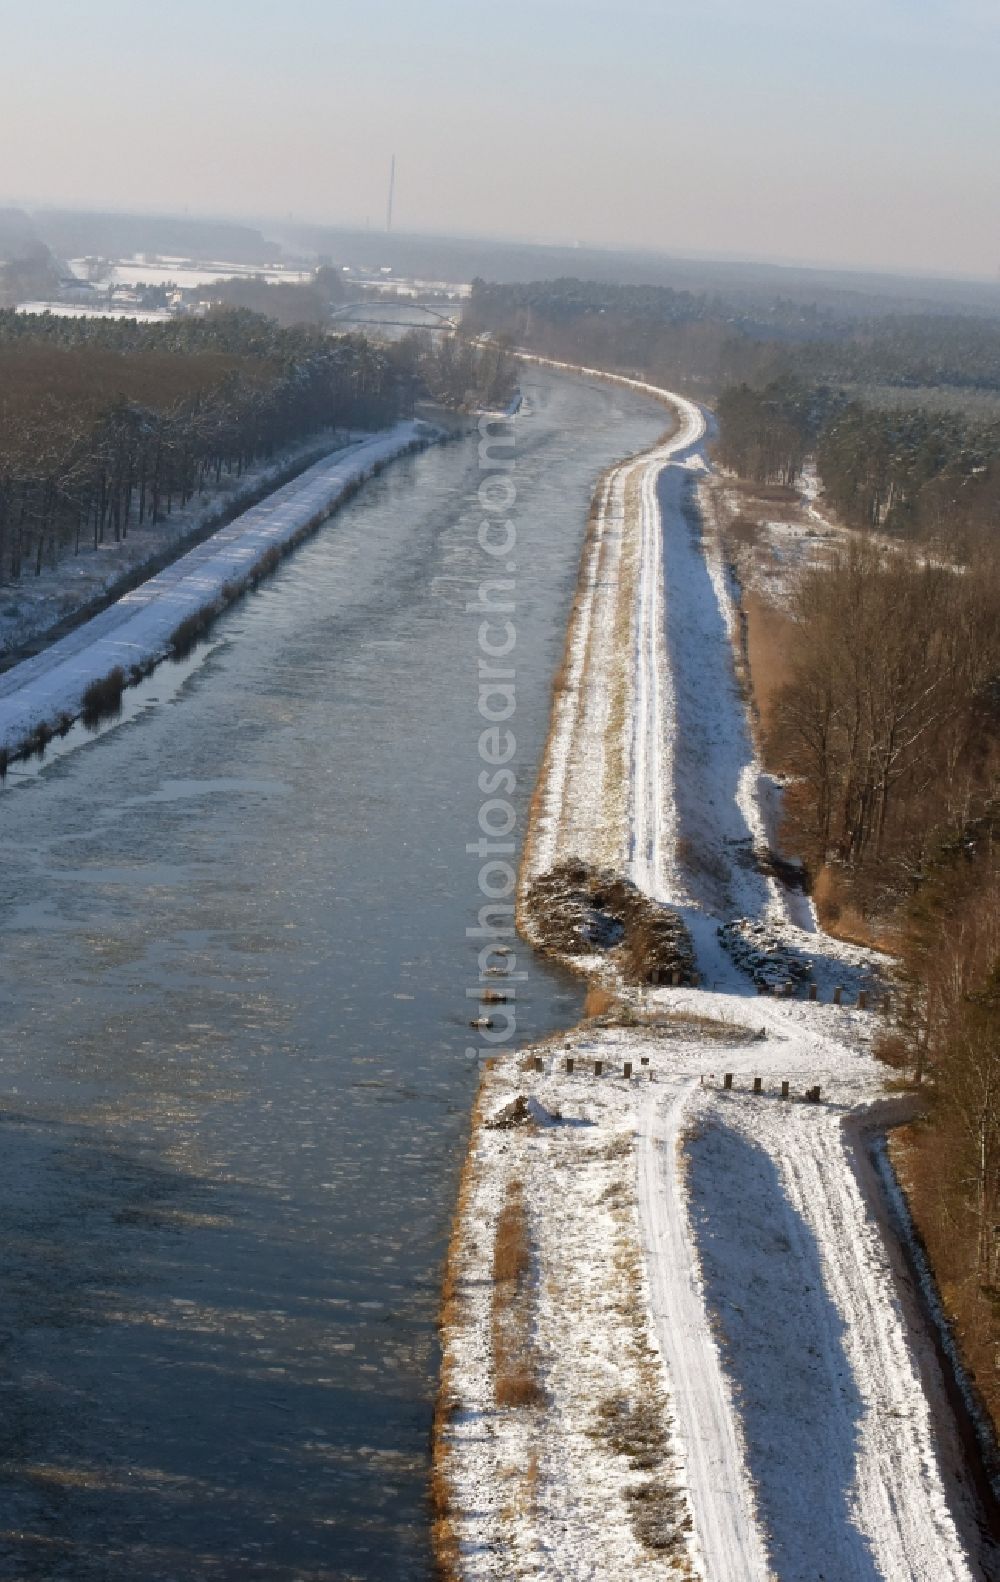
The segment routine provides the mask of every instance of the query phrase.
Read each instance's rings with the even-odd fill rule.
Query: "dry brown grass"
[[[671,1445],[672,1420],[659,1363],[647,1340],[648,1310],[643,1283],[643,1263],[635,1232],[633,1178],[630,1172],[628,1197],[633,1213],[624,1206],[614,1212],[617,1224],[613,1278],[620,1346],[628,1353],[641,1382],[641,1393],[608,1395],[597,1406],[591,1434],[636,1475],[636,1481],[622,1490],[635,1537],[646,1552],[664,1558],[680,1578],[691,1576],[686,1550],[691,1518],[683,1488],[672,1479],[676,1470]]]
[[[762,483],[740,479],[725,479],[725,485],[731,492],[745,500],[756,500],[772,505],[799,505],[799,496],[797,491],[785,485]]]
[[[642,1025],[648,1025],[652,1032],[670,1036],[688,1036],[693,1035],[719,1043],[744,1043],[753,1030],[749,1027],[738,1022],[687,1011],[656,1010],[638,1018]]]
[[[894,954],[898,953],[900,942],[896,936],[884,929],[876,930],[850,897],[849,886],[845,878],[829,865],[823,865],[814,876],[811,893],[821,925],[828,934],[847,943]]]
[[[532,1340],[533,1324],[533,1294],[531,1288],[532,1258],[529,1223],[521,1182],[513,1178],[507,1185],[506,1200],[497,1220],[492,1261],[492,1340],[495,1400],[498,1406],[517,1408],[539,1405],[543,1398]]]
[[[609,990],[597,986],[593,986],[588,989],[585,999],[583,1013],[585,1019],[590,1019],[606,1015],[614,1011],[619,1004],[617,997]]]
[[[937,1133],[931,1147],[919,1123],[895,1129],[889,1135],[889,1154],[906,1198],[917,1237],[927,1256],[948,1327],[956,1341],[961,1366],[985,1415],[992,1423],[995,1436],[1000,1434],[1000,1316],[1000,1295],[995,1286],[985,1284],[960,1227],[968,1225],[968,1203],[963,1182],[959,1178],[942,1179],[942,1161]]]
[[[726,538],[730,545],[734,545],[743,550],[753,551],[758,544],[760,533],[760,524],[752,518],[741,515],[737,515],[728,525],[726,529]]]
[[[517,1408],[540,1405],[544,1397],[533,1366],[531,1362],[526,1361],[518,1364],[509,1365],[497,1375],[495,1393],[497,1406]]]
[[[530,1271],[531,1257],[527,1218],[523,1197],[523,1183],[515,1177],[507,1185],[507,1200],[498,1217],[495,1235],[492,1274],[495,1285],[521,1281]]]
[[[752,590],[746,595],[743,605],[747,620],[748,656],[752,692],[759,712],[765,743],[774,722],[774,706],[778,694],[788,679],[788,644],[793,622],[784,612],[767,602]]]
[[[460,1542],[448,1465],[451,1453],[449,1430],[457,1405],[453,1382],[454,1367],[450,1342],[461,1322],[463,1297],[461,1287],[463,1244],[476,1177],[475,1142],[482,1125],[484,1091],[481,1084],[472,1109],[470,1141],[460,1177],[458,1194],[446,1255],[438,1322],[441,1336],[442,1360],[432,1426],[432,1451],[429,1493],[432,1523],[432,1540],[436,1575],[440,1582],[461,1582]]]

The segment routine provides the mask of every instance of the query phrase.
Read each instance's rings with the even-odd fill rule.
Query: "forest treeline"
[[[1000,813],[995,804],[982,816],[966,820],[928,856],[906,910],[901,963],[907,990],[899,1031],[887,1050],[922,1087],[924,1116],[909,1129],[904,1156],[910,1202],[968,1371],[996,1427],[1000,1431]]]
[[[784,654],[785,683],[771,711],[769,756],[793,777],[785,799],[795,848],[807,857],[814,872],[831,867],[844,878],[858,907],[876,921],[893,915],[919,885],[928,852],[992,806],[1000,772],[1000,560],[991,548],[978,550],[974,560],[962,565],[891,546],[868,535],[851,540],[830,559],[801,572],[792,596],[791,623]]]
[[[847,526],[878,531],[967,554],[975,543],[992,539],[1000,514],[1000,415],[987,421],[960,411],[935,411],[925,406],[890,408],[866,404],[827,384],[810,386],[795,378],[783,378],[758,389],[745,384],[724,388],[715,404],[719,427],[717,455],[722,464],[747,480],[795,486],[807,460],[813,460],[827,503]]]
[[[428,395],[445,405],[497,404],[509,400],[513,382],[513,362],[499,346],[433,345],[416,337],[384,346],[359,335],[333,336],[304,324],[286,326],[239,307],[162,323],[86,318],[73,319],[0,312],[0,582],[14,580],[89,545],[95,549],[165,515],[230,474],[238,475],[293,444],[332,428],[378,428],[412,412],[415,400]]]
[[[905,1156],[911,1205],[970,1372],[1000,1426],[1000,525],[1000,429],[956,413],[871,408],[833,389],[785,379],[756,390],[738,385],[719,399],[719,459],[759,486],[795,484],[807,459],[815,462],[826,506],[855,532],[797,577],[781,660],[784,683],[769,707],[765,751],[769,766],[786,774],[786,845],[806,858],[825,921],[836,929],[857,920],[894,938],[904,987],[884,1051],[924,1092],[924,1118],[909,1130]]]
[[[884,1050],[924,1092],[924,1119],[910,1130],[907,1158],[913,1210],[965,1358],[1000,1429],[1000,842],[1000,567],[995,510],[988,535],[975,507],[975,531],[955,523],[955,539],[974,546],[963,558],[943,557],[916,542],[891,543],[869,532],[860,533],[829,562],[803,573],[794,594],[791,633],[783,658],[785,682],[773,704],[766,754],[770,766],[787,775],[785,845],[806,857],[825,922],[836,929],[858,916],[893,939],[904,984]]]
[[[568,278],[511,284],[475,280],[463,320],[472,333],[503,333],[515,344],[539,353],[638,376],[711,399],[729,385],[744,383],[758,388],[780,379],[797,379],[811,385],[822,381],[857,393],[877,387],[915,391],[945,386],[967,395],[1000,395],[1000,317],[918,312],[855,317],[847,305],[839,309],[777,295],[767,304],[654,286],[621,286]]]

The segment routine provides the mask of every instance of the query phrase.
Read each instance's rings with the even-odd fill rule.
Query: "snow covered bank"
[[[447,1486],[452,1576],[495,1582],[516,1577],[575,1579],[649,1577],[651,1582],[695,1575],[686,1556],[693,1522],[683,1468],[672,1445],[667,1381],[651,1317],[651,1296],[639,1242],[635,1160],[635,1087],[619,1078],[594,1079],[588,1036],[575,1035],[540,1049],[541,1072],[531,1059],[501,1061],[484,1078],[480,1107],[484,1123],[473,1134],[464,1205],[452,1252],[445,1370],[439,1415],[438,1476]],[[541,1404],[506,1409],[496,1405],[490,1319],[491,1265],[498,1216],[511,1180],[521,1181],[532,1243],[531,1315]],[[531,1119],[524,1126],[494,1131],[489,1124],[518,1094],[530,1096]],[[639,1069],[639,1046],[623,1037],[620,1046],[601,1045],[606,1060],[632,1057]],[[566,1058],[575,1059],[576,1072],[566,1073]]]
[[[77,552],[62,555],[55,565],[45,564],[0,588],[0,659],[17,658],[17,651],[33,643],[42,646],[53,629],[70,620],[98,612],[99,603],[121,597],[130,587],[151,577],[171,559],[193,545],[196,538],[206,536],[315,464],[367,434],[329,430],[281,450],[276,456],[245,468],[241,475],[228,474],[154,522],[147,517],[140,528],[133,515],[126,534],[117,542],[109,538],[95,548],[88,543]]]
[[[421,423],[404,422],[324,458],[101,613],[43,651],[0,676],[0,752],[9,758],[26,749],[41,729],[52,733],[82,712],[86,691],[119,667],[127,678],[138,674],[170,653],[172,640],[182,624],[221,608],[288,548],[316,529],[340,502],[393,459],[424,446],[436,437],[436,431]]]
[[[705,419],[695,404],[638,381],[615,380],[661,400],[675,419],[667,436],[652,449],[609,470],[599,484],[594,501],[560,677],[555,690],[552,721],[526,844],[521,879],[522,895],[531,878],[551,868],[562,857],[574,854],[593,867],[627,867],[633,850],[647,838],[637,836],[629,791],[637,776],[631,760],[635,743],[626,722],[637,717],[637,654],[647,673],[670,685],[662,664],[662,623],[657,602],[658,515],[651,483],[668,464],[680,463],[705,432]],[[659,758],[664,735],[664,712],[656,698],[644,706],[641,752]],[[636,592],[652,590],[654,609],[639,609]],[[523,358],[562,369],[603,376],[539,358]],[[648,840],[659,840],[656,815],[650,821]]]
[[[884,1095],[884,1071],[870,1056],[874,1016],[847,1004],[879,978],[884,959],[825,937],[803,895],[786,889],[770,848],[776,789],[761,767],[734,666],[735,611],[721,544],[699,499],[704,418],[689,402],[674,400],[680,426],[670,441],[609,471],[598,490],[521,880],[522,914],[534,879],[572,858],[626,875],[683,919],[695,947],[701,987],[625,989],[606,956],[575,957],[617,993],[624,1009],[540,1051],[504,1057],[484,1074],[470,1162],[470,1193],[456,1226],[455,1293],[443,1330],[446,1381],[437,1450],[451,1532],[450,1574],[463,1578],[701,1576],[708,1582],[958,1582],[991,1574],[924,1313],[896,1255],[876,1186],[865,1182],[846,1119],[871,1114]],[[531,1213],[531,1306],[541,1398],[521,1407],[496,1403],[489,1318],[495,1217],[514,1179]],[[761,938],[802,967],[797,998],[759,996],[750,959],[727,950],[719,928],[741,919],[740,937]],[[626,1432],[605,1431],[643,1398],[655,1409],[630,1443],[656,1443],[649,1467],[628,1459]],[[520,1094],[527,1102],[524,1126],[491,1132],[486,1122]],[[636,1520],[642,1508],[657,1509],[652,1526]]]

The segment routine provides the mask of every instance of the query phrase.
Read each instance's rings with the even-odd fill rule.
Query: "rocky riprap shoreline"
[[[812,978],[813,962],[789,946],[782,936],[763,923],[749,918],[736,918],[718,928],[719,939],[738,967],[747,973],[762,992],[783,992],[798,986]]]

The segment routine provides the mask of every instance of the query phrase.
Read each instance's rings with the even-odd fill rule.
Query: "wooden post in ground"
[[[733,1083],[733,1073],[728,1072],[724,1074],[723,1082],[724,1084],[724,1089],[731,1090]]]
[[[762,1092],[762,1078],[756,1075],[753,1079],[753,1094],[759,1094]]]
[[[789,1091],[790,1085],[788,1080],[783,1080],[781,1083],[781,1093],[780,1095],[783,1100],[787,1100],[789,1097]]]

